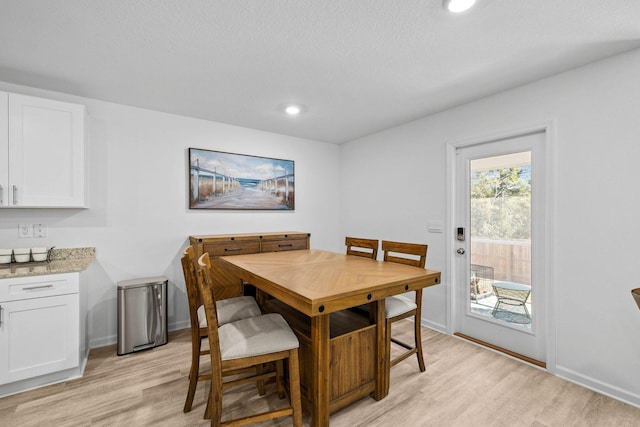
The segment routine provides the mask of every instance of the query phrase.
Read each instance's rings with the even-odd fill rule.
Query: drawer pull
[[[279,244],[278,247],[291,247],[294,245],[291,243],[287,244]]]
[[[54,285],[52,284],[47,284],[49,285],[45,285],[30,287],[25,287],[21,289],[24,291],[30,291],[39,290],[50,289],[54,287]]]
[[[231,252],[240,251],[243,249],[241,248],[225,248],[224,251],[227,252]]]

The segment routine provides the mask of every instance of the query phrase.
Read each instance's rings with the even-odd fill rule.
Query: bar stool
[[[294,426],[298,427],[302,425],[302,417],[298,355],[299,341],[283,317],[277,313],[273,313],[231,322],[220,326],[218,324],[217,310],[209,266],[207,262],[208,252],[199,257],[197,275],[198,287],[206,316],[212,370],[209,396],[205,416],[211,416],[211,426],[233,425],[238,426],[285,416],[292,416]],[[288,361],[290,407],[270,411],[233,420],[222,421],[222,407],[223,389],[256,380],[276,376],[279,395],[284,398],[282,365],[284,360]],[[223,382],[225,373],[233,370],[251,368],[274,362],[277,368],[276,372],[260,373],[251,377],[246,377]]]
[[[209,354],[209,350],[202,350],[202,340],[208,337],[205,311],[201,301],[198,289],[193,247],[189,246],[184,250],[181,260],[186,287],[189,305],[192,352],[192,358],[189,376],[189,384],[183,412],[189,412],[192,406],[198,380],[209,378],[208,374],[201,375],[199,367],[201,356]],[[241,296],[217,301],[218,316],[220,325],[234,321],[261,315],[261,311],[253,297]],[[264,394],[263,384],[259,381],[258,385],[259,395]]]
[[[425,371],[421,337],[421,315],[422,289],[415,290],[415,301],[401,295],[385,298],[386,330],[386,337],[387,352],[390,356],[390,346],[391,342],[403,347],[408,351],[390,361],[390,367],[394,366],[414,354],[418,355],[417,356],[420,371]],[[392,262],[424,268],[426,263],[426,258],[428,245],[387,241],[382,240],[382,248],[385,262]],[[404,342],[392,337],[392,324],[398,321],[413,316],[415,325],[414,340],[414,345],[410,345]],[[395,254],[409,255],[414,257],[402,257]]]
[[[348,255],[352,255],[359,256],[375,260],[377,259],[379,240],[349,237],[345,237],[346,253]]]

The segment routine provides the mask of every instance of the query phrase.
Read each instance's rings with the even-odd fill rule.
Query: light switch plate
[[[33,237],[33,230],[31,225],[24,224],[20,224],[19,227],[19,233],[18,237],[21,238],[29,238]]]
[[[432,233],[442,233],[443,231],[443,222],[441,221],[429,221],[428,226],[428,231]]]

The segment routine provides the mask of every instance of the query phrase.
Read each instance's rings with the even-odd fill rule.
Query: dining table
[[[257,299],[266,311],[282,311],[301,341],[301,377],[304,402],[311,415],[311,426],[329,426],[329,414],[368,395],[379,401],[389,394],[390,366],[386,343],[385,305],[385,298],[439,284],[442,276],[438,271],[389,262],[379,261],[317,249],[308,249],[219,257],[220,266],[243,283],[255,286]],[[369,303],[371,316],[359,316],[367,321],[359,323],[352,314],[355,308]]]

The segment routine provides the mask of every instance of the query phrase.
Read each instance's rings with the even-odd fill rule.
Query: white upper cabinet
[[[15,208],[38,207],[85,207],[85,106],[24,95],[0,92],[0,187],[0,206]]]
[[[8,141],[8,94],[5,92],[0,92],[0,207],[8,206],[9,188],[9,163],[8,154],[9,150]]]

